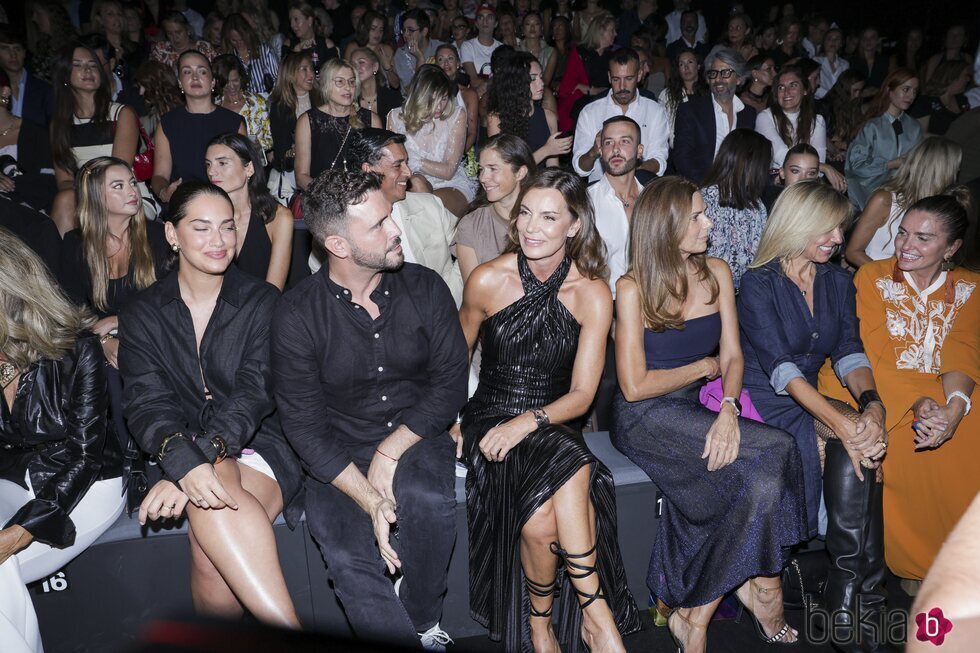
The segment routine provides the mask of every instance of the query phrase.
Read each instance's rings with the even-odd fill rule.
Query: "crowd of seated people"
[[[608,425],[612,443],[661,489],[663,504],[647,575],[650,595],[679,649],[705,651],[711,617],[730,594],[752,615],[762,642],[787,644],[804,637],[784,617],[781,576],[795,547],[821,542],[827,553],[822,602],[853,636],[841,650],[874,651],[873,616],[884,609],[887,570],[914,596],[944,541],[980,490],[978,416],[970,411],[980,373],[980,50],[968,24],[872,24],[848,15],[799,14],[791,2],[759,14],[686,0],[314,0],[29,2],[0,4],[0,641],[18,651],[41,651],[42,635],[25,585],[55,572],[93,543],[122,514],[171,526],[186,520],[194,607],[200,614],[304,629],[281,572],[272,524],[280,514],[292,529],[303,515],[355,637],[442,651],[453,639],[440,625],[455,534],[454,462],[466,475],[471,616],[509,651],[616,650],[642,625],[618,545],[616,494],[611,472],[587,447],[586,423]]]

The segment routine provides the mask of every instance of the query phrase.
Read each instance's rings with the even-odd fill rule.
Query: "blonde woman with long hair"
[[[50,576],[85,550],[119,517],[126,501],[121,480],[120,453],[107,419],[108,400],[104,359],[98,337],[90,331],[96,319],[87,309],[72,305],[58,288],[44,263],[10,231],[0,228],[0,365],[0,470],[0,555],[0,638],[6,650],[41,652],[42,645],[32,601],[25,585]]]
[[[732,274],[726,261],[705,255],[712,225],[701,193],[693,183],[680,177],[665,177],[650,184],[641,194],[634,210],[629,249],[630,268],[617,282],[616,359],[621,393],[615,398],[610,436],[614,445],[659,484],[666,497],[647,577],[650,589],[670,611],[666,623],[678,646],[687,652],[704,651],[710,619],[724,595],[733,590],[756,620],[760,637],[767,642],[791,643],[798,635],[784,620],[779,574],[786,563],[786,549],[807,537],[799,456],[792,438],[775,428],[740,417],[743,366]],[[705,382],[721,376],[724,396],[717,414],[702,405],[698,397]]]
[[[903,161],[895,176],[877,189],[870,197],[856,224],[853,232],[847,243],[845,254],[848,262],[857,267],[872,261],[890,258],[895,252],[895,238],[901,220],[908,208],[921,199],[942,193],[956,183],[962,156],[962,148],[957,144],[941,137],[931,137],[924,140],[914,147]]]
[[[829,261],[843,240],[842,230],[852,211],[847,198],[817,181],[802,181],[783,190],[768,219],[754,260],[741,280],[738,309],[745,362],[744,384],[765,423],[782,429],[795,438],[802,462],[809,539],[825,532],[825,545],[832,562],[821,603],[854,636],[869,643],[874,641],[873,625],[868,626],[885,604],[881,586],[885,572],[882,542],[882,487],[875,473],[886,453],[885,412],[859,332],[854,285],[850,273]],[[817,389],[818,374],[827,358],[862,412],[830,402]],[[826,523],[821,523],[821,496],[826,509]],[[825,449],[822,457],[817,434]]]
[[[280,203],[286,205],[296,189],[294,166],[295,162],[295,131],[298,118],[311,109],[324,103],[316,77],[316,73],[310,54],[296,52],[287,54],[280,65],[280,73],[268,101],[270,120],[270,129],[273,145],[272,169],[269,176],[269,190]]]
[[[297,185],[304,190],[323,171],[339,167],[347,169],[347,154],[353,142],[351,136],[353,131],[369,127],[382,127],[381,122],[376,113],[359,107],[360,81],[353,66],[345,60],[331,59],[320,68],[319,87],[324,103],[313,107],[297,119],[295,130],[295,173]]]
[[[413,173],[411,183],[413,189],[432,190],[452,213],[460,217],[466,213],[466,206],[475,198],[476,186],[474,180],[465,173],[463,158],[466,141],[467,113],[459,98],[458,88],[438,66],[427,64],[419,68],[411,84],[403,107],[391,111],[387,118],[388,129],[406,136],[406,147],[409,157],[408,164]]]

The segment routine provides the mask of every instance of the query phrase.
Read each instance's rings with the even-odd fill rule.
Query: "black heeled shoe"
[[[749,603],[748,607],[739,597],[740,605],[736,619],[736,623],[740,622],[742,614],[747,612],[754,622],[758,636],[765,644],[776,644],[785,646],[798,645],[799,639],[792,641],[783,641],[783,639],[792,629],[788,622],[785,621],[785,615],[783,625],[776,634],[770,636],[766,634],[760,620],[754,615],[754,597],[756,591],[767,594],[771,591],[778,590],[781,596],[782,591],[782,587],[764,588],[756,584],[753,579],[749,579]],[[781,605],[782,601],[777,601]]]

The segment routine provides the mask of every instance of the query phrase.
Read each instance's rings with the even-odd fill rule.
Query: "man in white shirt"
[[[668,152],[669,124],[666,112],[657,102],[638,94],[639,58],[634,50],[627,48],[615,52],[609,62],[610,91],[584,107],[577,120],[572,159],[573,167],[578,174],[589,177],[590,182],[597,182],[602,176],[601,165],[596,165],[601,153],[600,136],[604,121],[612,116],[623,115],[628,116],[640,126],[642,141],[645,145],[648,157],[640,167],[656,175],[662,175],[665,169]]]
[[[600,137],[601,149],[601,166],[604,173],[598,182],[590,186],[587,191],[594,210],[596,226],[606,246],[606,260],[609,271],[609,284],[615,299],[616,281],[625,273],[627,268],[630,224],[633,210],[643,186],[636,178],[635,172],[643,157],[640,126],[632,119],[623,115],[608,118],[603,124]]]
[[[428,15],[424,10],[416,8],[405,11],[402,21],[402,32],[405,44],[397,50],[394,56],[394,66],[401,83],[400,87],[403,95],[407,95],[408,87],[414,76],[416,69],[426,63],[430,58],[435,56],[435,51],[443,42],[430,38],[430,20]]]
[[[808,57],[812,59],[821,52],[823,40],[830,27],[828,20],[822,16],[815,14],[807,18],[807,36],[802,40],[801,44]]]
[[[464,71],[469,75],[471,87],[481,96],[485,93],[488,81],[491,73],[490,62],[492,53],[503,43],[494,39],[493,34],[497,24],[496,8],[488,4],[482,4],[477,8],[476,15],[477,37],[464,42],[460,50],[460,58]]]
[[[349,161],[363,171],[376,173],[381,179],[381,190],[386,200],[392,203],[392,218],[402,232],[401,245],[405,261],[425,266],[437,272],[447,284],[458,307],[462,302],[463,280],[457,264],[451,257],[450,250],[455,234],[456,217],[446,209],[441,200],[431,193],[408,192],[408,182],[411,176],[405,144],[405,136],[385,129],[368,128],[361,130],[359,137],[349,149]],[[315,252],[310,258],[310,269],[315,273],[322,263]]]
[[[681,17],[684,12],[690,10],[691,0],[674,0],[674,4],[675,10],[666,16],[665,20],[667,24],[668,28],[665,41],[669,44],[681,38],[682,34],[681,25]],[[706,22],[703,15],[698,11],[698,27],[696,33],[696,40],[702,43],[707,43],[707,29]]]

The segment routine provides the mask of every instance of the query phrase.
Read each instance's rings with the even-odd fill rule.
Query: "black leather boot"
[[[832,562],[824,590],[824,608],[828,611],[831,628],[831,641],[835,649],[849,653],[866,653],[878,650],[878,642],[884,640],[884,596],[882,582],[885,572],[883,549],[881,486],[875,482],[875,470],[862,470],[866,480],[861,481],[856,475],[847,452],[839,440],[831,439],[827,441],[824,474],[824,499],[828,515],[826,548]]]

